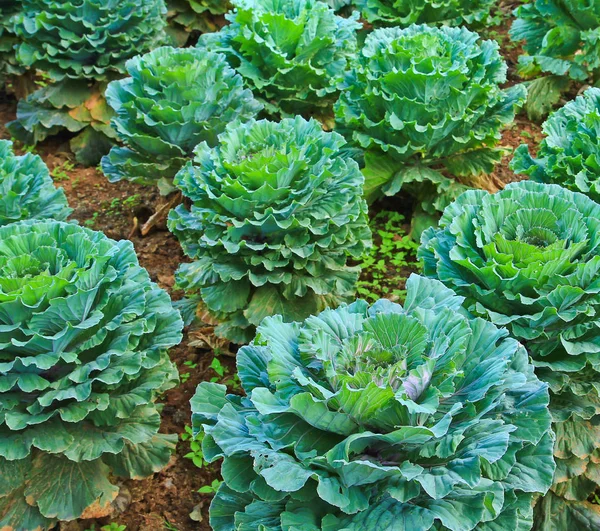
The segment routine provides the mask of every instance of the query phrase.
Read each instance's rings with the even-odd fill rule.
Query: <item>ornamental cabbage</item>
[[[480,191],[468,191],[447,208],[437,228],[431,228],[423,234],[419,256],[424,260],[424,273],[439,280],[466,298],[465,306],[471,312],[509,330],[529,351],[538,376],[550,385],[551,395],[550,407],[557,437],[555,449],[557,468],[553,493],[537,505],[540,529],[563,531],[567,529],[600,529],[600,517],[596,506],[585,501],[600,484],[600,369],[600,205],[583,195],[557,186],[524,181],[508,185],[503,191],[493,195]]]
[[[483,24],[488,22],[491,8],[495,5],[496,0],[477,0],[471,1],[455,0],[354,0],[355,5],[360,9],[368,22],[377,26],[396,26],[405,27],[415,23],[420,24]]]
[[[204,142],[197,147],[194,165],[189,164],[175,177],[175,184],[191,202],[191,208],[181,205],[170,213],[168,227],[178,238],[186,254],[194,261],[180,266],[176,276],[177,283],[194,299],[201,298],[207,310],[222,323],[216,329],[216,334],[238,343],[248,342],[264,317],[281,313],[286,320],[299,320],[353,296],[359,270],[346,264],[349,258],[359,258],[371,243],[366,204],[362,198],[363,178],[356,163],[340,154],[345,141],[339,134],[323,132],[318,122],[297,117],[276,123],[264,120],[229,126],[219,138],[219,146],[211,148]]]
[[[596,1],[570,0],[533,0],[517,8],[514,13],[517,19],[511,27],[510,36],[515,41],[521,41],[525,54],[520,56],[518,70],[524,78],[534,78],[527,83],[529,94],[526,107],[530,120],[541,120],[560,100],[562,95],[569,87],[571,80],[596,82],[600,70],[600,3]]]
[[[370,307],[364,300],[325,311],[300,323],[285,323],[280,316],[267,318],[259,327],[255,341],[237,354],[238,373],[246,396],[226,395],[226,386],[202,382],[192,400],[194,431],[204,433],[203,454],[211,462],[223,457],[222,472],[224,481],[211,504],[210,523],[215,531],[287,530],[326,531],[526,530],[532,528],[532,499],[549,488],[554,470],[547,387],[536,378],[523,346],[489,322],[468,316],[460,307],[463,299],[436,281],[413,275],[408,281],[405,307],[382,299]]]
[[[55,521],[106,515],[119,489],[110,482],[110,477],[143,478],[159,470],[169,461],[177,436],[159,434],[160,408],[155,402],[158,394],[176,385],[177,372],[166,351],[181,340],[182,321],[166,293],[151,282],[147,272],[139,266],[132,243],[126,241],[114,242],[99,232],[56,221],[25,221],[0,227],[0,479],[0,528],[4,530],[35,531],[54,527]]]
[[[191,35],[197,32],[204,33],[218,30],[221,24],[219,24],[221,17],[230,10],[232,4],[227,0],[167,0],[168,16],[168,21],[170,28],[170,33],[174,34],[179,44],[184,45],[188,40]]]
[[[131,77],[111,83],[106,92],[108,102],[115,112],[112,124],[118,136],[129,147],[113,147],[109,155],[102,159],[102,169],[112,183],[125,178],[143,184],[156,184],[159,179],[165,185],[171,186],[173,177],[192,157],[194,148],[204,140],[213,148],[217,143],[217,136],[224,131],[226,125],[236,120],[244,121],[255,116],[263,108],[253,97],[251,91],[243,88],[243,80],[227,63],[223,55],[192,48],[180,49],[161,47],[143,56],[134,57],[126,65]]]
[[[18,60],[27,67],[43,72],[51,82],[19,102],[16,121],[8,125],[13,136],[29,144],[34,144],[64,129],[79,134],[70,144],[81,162],[94,165],[111,146],[108,138],[114,136],[109,125],[111,114],[103,95],[106,83],[125,74],[125,63],[129,58],[154,48],[166,38],[164,31],[166,9],[163,0],[81,0],[77,2],[66,2],[54,0],[23,0],[23,12],[16,27],[17,33],[23,41],[17,52]]]
[[[128,59],[150,48],[163,39],[165,7],[163,0],[81,0],[75,3],[52,0],[23,0],[23,19],[19,21],[17,30],[24,40],[18,51],[19,60],[27,66],[45,72],[52,80],[79,79],[102,81],[123,73]]]
[[[600,3],[593,1],[571,0],[535,0],[518,7],[515,11],[516,20],[511,27],[510,34],[514,41],[523,41],[523,49],[527,53],[519,58],[520,68],[523,74],[530,76],[541,72],[570,77],[575,80],[584,81],[591,77],[596,78],[600,67]]]
[[[265,110],[270,114],[314,116],[327,119],[339,94],[338,85],[357,52],[356,31],[362,26],[356,22],[357,15],[350,18],[338,17],[327,4],[318,0],[231,0],[236,10],[225,17],[232,23],[216,33],[211,33],[201,36],[198,46],[225,53],[230,63],[242,76],[246,84],[265,105]]]
[[[16,59],[15,48],[19,41],[14,32],[15,16],[20,10],[20,2],[15,0],[0,0],[0,88],[4,84],[7,76],[23,73],[23,69],[18,63]]]
[[[525,100],[526,90],[520,85],[504,90],[499,87],[506,79],[506,65],[498,51],[498,44],[492,41],[481,41],[478,35],[464,28],[434,28],[424,25],[413,25],[405,29],[395,28],[379,29],[368,35],[357,65],[347,77],[344,90],[336,107],[336,118],[339,130],[356,146],[364,150],[365,194],[371,201],[380,194],[394,195],[403,190],[415,196],[417,214],[435,215],[464,190],[466,185],[487,185],[476,177],[491,172],[505,151],[494,146],[501,140],[501,129],[514,120],[515,110]]]
[[[0,226],[28,219],[36,219],[51,218],[64,221],[72,211],[68,206],[64,190],[55,188],[47,167],[38,155],[28,154],[21,156],[16,156],[13,151],[11,142],[4,140],[0,140]]]
[[[511,168],[517,173],[527,175],[534,181],[560,185],[571,190],[584,193],[596,202],[600,202],[600,88],[590,88],[583,95],[568,103],[550,116],[543,126],[543,130],[546,136],[541,143],[537,152],[537,159],[530,156],[528,145],[522,145],[516,150]]]

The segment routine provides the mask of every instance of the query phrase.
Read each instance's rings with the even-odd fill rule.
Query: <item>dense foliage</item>
[[[493,195],[480,191],[468,191],[447,208],[437,229],[432,228],[423,234],[420,256],[424,261],[424,274],[437,278],[466,298],[465,304],[468,310],[506,328],[527,347],[540,378],[549,383],[551,391],[551,410],[555,424],[557,469],[553,494],[538,504],[540,529],[598,529],[600,518],[597,507],[584,502],[600,483],[600,394],[597,382],[600,376],[598,357],[600,350],[600,206],[584,195],[557,186],[524,181],[508,185],[505,190]]]
[[[182,323],[167,294],[151,282],[146,271],[139,266],[132,243],[126,241],[114,242],[101,233],[56,221],[25,221],[0,228],[0,528],[30,531],[49,528],[58,520],[72,520],[86,514],[88,507],[96,514],[106,511],[119,490],[109,480],[109,475],[136,478],[148,476],[162,468],[169,460],[177,436],[159,434],[160,410],[153,400],[177,381],[177,372],[166,351],[181,340]]]
[[[17,0],[0,0],[0,89],[8,76],[22,73],[22,68],[18,63],[16,59],[15,49],[19,41],[14,31],[15,17],[20,8],[20,2]]]
[[[276,123],[263,120],[230,127],[219,137],[219,146],[211,148],[204,142],[197,147],[194,165],[189,164],[175,177],[175,184],[192,203],[191,210],[182,205],[169,214],[169,228],[178,238],[185,253],[195,262],[181,265],[176,275],[177,283],[192,296],[200,296],[206,307],[221,323],[215,333],[241,344],[252,339],[255,327],[267,316],[281,313],[286,321],[302,319],[353,295],[359,268],[346,266],[349,257],[359,258],[370,243],[365,201],[361,198],[363,179],[356,163],[341,156],[340,150],[346,141],[338,134],[323,132],[318,122],[297,117]]]
[[[546,136],[539,145],[536,158],[530,156],[528,145],[522,145],[516,150],[512,165],[513,170],[517,173],[528,175],[532,180],[560,185],[574,191],[582,192],[598,202],[600,198],[600,88],[590,88],[583,95],[568,103],[549,117],[542,127]]]
[[[596,75],[600,66],[600,3],[593,1],[571,0],[535,0],[518,7],[515,11],[517,19],[512,25],[511,36],[515,41],[524,41],[523,48],[526,54],[519,58],[521,71],[528,76],[543,72],[562,76],[567,75],[573,79],[582,81]]]
[[[151,49],[165,39],[163,15],[167,12],[163,0],[82,0],[78,2],[65,2],[54,0],[23,0],[23,12],[15,29],[22,40],[17,53],[18,60],[25,66],[43,72],[50,82],[19,102],[16,121],[8,125],[12,134],[27,143],[34,144],[63,129],[81,133],[71,145],[81,162],[92,163],[99,161],[99,155],[110,146],[106,136],[113,136],[109,126],[111,114],[103,95],[106,82],[125,74],[125,60]]]
[[[367,21],[376,26],[396,26],[405,27],[415,23],[420,24],[480,24],[485,23],[489,20],[490,10],[497,0],[391,0],[354,0],[354,4],[360,9]]]
[[[63,190],[55,188],[47,167],[39,156],[31,154],[16,156],[13,151],[11,142],[4,140],[0,140],[0,226],[28,219],[35,219],[52,218],[62,221],[66,219],[72,210],[68,207],[66,198]]]
[[[227,0],[166,0],[168,11],[168,19],[170,30],[181,45],[185,44],[191,35],[197,32],[203,33],[215,31],[219,29],[222,16],[230,10],[232,4]]]
[[[116,111],[112,124],[121,140],[126,143],[128,147],[113,147],[109,155],[102,159],[102,169],[111,182],[127,179],[144,184],[155,184],[160,179],[164,186],[170,186],[174,176],[191,157],[196,146],[205,140],[210,147],[216,146],[218,135],[224,131],[226,125],[238,119],[244,121],[255,116],[262,108],[248,89],[243,89],[243,79],[230,68],[223,55],[192,48],[180,49],[161,47],[145,55],[132,58],[126,65],[131,78],[111,82],[106,92],[108,103]]]
[[[249,88],[264,102],[266,111],[275,115],[283,114],[326,117],[338,96],[338,85],[357,52],[356,30],[360,27],[354,17],[344,18],[336,15],[327,4],[318,0],[232,0],[235,11],[225,17],[232,23],[218,32],[202,35],[198,46],[225,53],[232,66],[241,74]]]
[[[23,17],[17,28],[24,41],[18,50],[19,59],[27,66],[41,70],[57,81],[67,78],[74,79],[104,80],[123,73],[127,59],[155,46],[163,37],[165,6],[163,0],[81,0],[77,2],[62,2],[55,0],[23,0]]]
[[[477,176],[490,172],[504,151],[494,146],[500,141],[501,128],[513,120],[516,107],[524,101],[526,90],[520,85],[504,90],[498,86],[506,80],[506,65],[498,52],[498,43],[480,40],[478,35],[464,28],[434,28],[423,25],[413,25],[405,29],[393,28],[376,30],[368,36],[357,65],[347,77],[344,90],[336,107],[336,118],[339,129],[357,146],[364,150],[365,193],[370,200],[379,194],[394,195],[403,189],[416,197],[416,210],[432,215],[440,211],[469,185],[477,185]]]
[[[214,530],[302,529],[308,531],[376,531],[448,529],[452,531],[530,529],[532,522],[532,498],[550,487],[554,469],[547,386],[536,379],[523,346],[489,322],[468,316],[460,310],[462,299],[436,281],[413,275],[408,281],[405,307],[383,299],[370,307],[364,300],[313,316],[302,323],[285,323],[279,316],[268,318],[259,326],[255,341],[238,352],[238,371],[246,396],[226,395],[226,386],[201,382],[192,401],[194,430],[204,432],[204,456],[210,462],[223,457],[222,472],[224,481],[211,505],[211,524]]]

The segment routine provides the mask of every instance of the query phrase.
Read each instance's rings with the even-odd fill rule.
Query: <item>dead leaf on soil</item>
[[[112,499],[102,504],[98,499],[91,505],[85,509],[80,518],[83,519],[101,518],[109,515],[113,513],[113,509],[112,502],[118,495],[118,491],[115,491]]]

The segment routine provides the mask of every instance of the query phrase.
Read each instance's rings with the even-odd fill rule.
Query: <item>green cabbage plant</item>
[[[212,32],[219,29],[225,21],[223,15],[231,9],[231,5],[229,0],[166,0],[168,16],[169,31],[180,45],[184,45],[193,34],[200,33]]]
[[[414,24],[484,24],[489,21],[491,8],[496,4],[496,0],[391,0],[354,0],[354,4],[361,10],[363,15],[368,22],[376,26],[397,26],[404,27]]]
[[[527,109],[531,118],[536,119],[543,117],[560,99],[561,94],[569,87],[569,79],[580,81],[596,81],[600,72],[600,3],[596,1],[572,0],[533,0],[518,7],[515,11],[516,20],[511,27],[510,34],[513,40],[522,43],[525,54],[519,57],[519,72],[526,78],[536,78],[530,85]],[[540,78],[541,73],[546,75]]]
[[[550,406],[557,438],[555,449],[557,469],[552,492],[537,505],[538,522],[536,529],[563,531],[569,529],[600,529],[600,513],[597,506],[585,501],[600,484],[600,267],[600,205],[583,195],[557,186],[524,181],[508,185],[503,191],[493,195],[480,191],[468,191],[447,208],[437,228],[431,228],[423,234],[419,256],[424,260],[424,273],[439,280],[465,298],[465,306],[471,312],[509,330],[528,349],[539,377],[549,384],[551,392]]]
[[[112,477],[143,478],[159,470],[169,461],[177,436],[159,434],[160,408],[155,402],[158,394],[176,385],[177,372],[166,351],[181,340],[182,321],[166,293],[151,282],[147,272],[139,266],[131,241],[113,242],[101,233],[58,221],[25,221],[0,227],[0,479],[0,530],[43,531],[54,526],[55,521],[106,515],[119,489],[111,483]]]
[[[391,28],[376,30],[368,36],[355,68],[347,76],[344,90],[336,106],[336,119],[339,130],[356,146],[364,150],[365,195],[371,201],[381,194],[392,196],[403,190],[415,196],[417,217],[422,214],[435,215],[469,186],[489,186],[482,175],[491,172],[505,151],[496,146],[501,138],[501,129],[513,121],[516,108],[525,100],[526,91],[521,85],[501,90],[500,85],[506,81],[506,65],[498,51],[498,44],[492,41],[481,41],[478,35],[464,28],[435,28],[424,25],[412,25],[405,29]]]
[[[124,76],[126,60],[154,48],[165,39],[164,29],[166,9],[163,0],[81,0],[77,2],[66,2],[55,0],[23,0],[23,13],[15,30],[22,40],[17,52],[17,58],[24,66],[39,71],[46,79],[43,86],[19,102],[16,121],[8,125],[12,135],[29,144],[34,144],[63,130],[78,134],[70,143],[80,162],[91,164],[99,162],[101,155],[108,152],[114,136],[109,124],[111,112],[103,96],[107,81]]]
[[[414,275],[407,281],[407,298],[404,307],[383,299],[371,306],[361,301],[313,316],[300,323],[285,323],[280,316],[267,318],[259,327],[255,341],[237,354],[238,373],[246,396],[226,395],[225,385],[201,382],[192,401],[194,431],[203,433],[204,458],[211,462],[223,457],[222,472],[224,481],[210,506],[210,524],[215,531],[285,530],[326,531],[527,530],[532,527],[532,499],[549,488],[554,470],[547,386],[536,378],[523,346],[489,322],[468,315],[460,309],[462,300],[439,282]]]
[[[336,15],[326,3],[319,0],[232,0],[235,10],[225,17],[232,23],[218,32],[201,36],[198,46],[226,54],[230,63],[242,76],[246,84],[265,105],[265,110],[272,115],[302,115],[308,118],[312,116],[325,120],[330,117],[331,107],[339,95],[338,85],[357,52],[356,30],[361,27],[356,21],[356,16],[345,18]]]
[[[55,188],[47,167],[38,155],[28,154],[21,156],[16,156],[13,151],[11,142],[4,140],[0,140],[0,226],[28,219],[36,219],[51,218],[64,221],[72,211],[68,206],[64,190]]]
[[[168,227],[178,238],[185,252],[194,262],[181,265],[176,275],[177,284],[186,291],[192,300],[200,298],[206,310],[222,323],[216,329],[217,334],[238,343],[248,342],[264,317],[280,313],[287,320],[298,320],[353,296],[359,270],[347,264],[349,258],[359,258],[371,242],[362,190],[363,178],[355,162],[342,156],[341,149],[346,143],[339,134],[323,132],[318,122],[297,117],[276,123],[264,120],[229,126],[219,138],[219,145],[211,149],[205,141],[197,147],[194,164],[189,164],[176,175],[175,184],[191,202],[191,208],[181,205],[170,213]]]
[[[543,72],[562,76],[566,75],[575,80],[584,81],[597,74],[600,68],[600,4],[594,1],[570,0],[535,0],[518,7],[515,11],[516,20],[512,25],[510,35],[516,41],[523,41],[523,48],[526,54],[520,57],[520,67],[527,74]]]
[[[511,166],[516,173],[527,175],[534,181],[560,185],[574,191],[582,192],[598,203],[600,199],[600,88],[590,88],[583,95],[568,103],[550,116],[543,126],[543,131],[546,136],[539,146],[536,158],[530,156],[528,145],[521,145],[516,151]]]
[[[8,77],[23,73],[23,68],[17,63],[15,49],[19,41],[14,31],[15,20],[21,8],[19,0],[0,0],[0,89],[6,82]]]
[[[106,92],[107,101],[115,112],[112,124],[120,140],[126,143],[128,147],[114,147],[102,161],[102,169],[111,182],[125,179],[144,184],[160,183],[167,188],[172,185],[172,178],[192,156],[194,148],[205,140],[209,146],[215,146],[219,135],[228,123],[238,120],[244,121],[255,116],[263,108],[253,97],[251,91],[243,88],[243,80],[228,64],[223,55],[195,48],[175,49],[171,47],[161,47],[143,56],[136,57],[127,62],[127,69],[131,77],[112,82]]]

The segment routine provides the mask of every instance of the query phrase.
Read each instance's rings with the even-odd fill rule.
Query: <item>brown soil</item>
[[[164,227],[155,228],[144,238],[135,228],[142,225],[160,204],[161,199],[155,189],[124,182],[110,184],[97,168],[83,168],[76,164],[68,146],[68,137],[50,139],[37,147],[35,152],[40,154],[54,174],[58,185],[64,187],[73,210],[73,217],[83,225],[103,231],[110,237],[116,239],[128,238],[134,243],[141,265],[148,269],[151,278],[176,299],[182,296],[173,290],[175,269],[185,258],[177,241]],[[161,531],[165,529],[181,531],[199,531],[210,530],[208,523],[208,508],[210,496],[198,494],[198,488],[210,484],[218,475],[218,465],[200,469],[184,456],[189,450],[188,442],[180,442],[170,465],[162,472],[142,481],[124,481],[121,495],[123,511],[96,522],[73,523],[61,528],[70,531],[98,530],[103,525],[112,522],[127,525],[127,531]],[[189,378],[164,396],[162,432],[182,434],[190,423],[189,401],[198,383],[218,376],[209,366],[213,358],[212,351],[194,348],[188,345],[189,335],[185,334],[184,343],[170,352],[181,373],[189,373]],[[518,179],[509,168],[512,152],[523,142],[533,147],[541,138],[541,126],[529,122],[522,113],[513,125],[504,131],[501,145],[506,146],[510,152],[489,178],[494,182],[503,185]],[[511,43],[507,36],[509,24],[506,17],[501,25],[482,32],[486,37],[498,40],[509,65],[509,84],[519,82],[514,70],[520,49]],[[9,100],[0,103],[0,138],[11,138],[3,125],[15,117],[16,102]],[[516,1],[501,2],[501,10],[508,12],[517,5]],[[202,522],[193,521],[189,515],[199,506]],[[235,367],[231,358],[223,362],[231,373]],[[64,165],[68,160],[75,166],[65,170]],[[186,367],[185,362],[198,364],[195,368]]]

